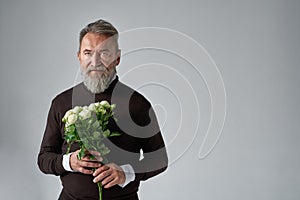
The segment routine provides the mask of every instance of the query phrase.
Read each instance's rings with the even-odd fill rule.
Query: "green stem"
[[[98,185],[99,196],[99,200],[102,200],[102,185],[100,181],[96,184]]]
[[[99,195],[99,200],[102,200],[102,184],[100,180],[99,182],[97,182],[98,189]],[[96,169],[95,167],[93,170],[93,173]]]

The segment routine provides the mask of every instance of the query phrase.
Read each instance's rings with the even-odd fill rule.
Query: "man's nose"
[[[94,52],[91,58],[91,65],[93,66],[97,66],[102,64],[101,59],[101,57],[99,53],[95,52]]]

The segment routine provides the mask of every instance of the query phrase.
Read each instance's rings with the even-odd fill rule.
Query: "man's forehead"
[[[83,38],[81,42],[81,47],[82,49],[89,48],[94,48],[92,49],[98,48],[102,49],[103,48],[111,48],[116,46],[116,42],[113,36],[109,36],[102,34],[93,33],[89,32]]]

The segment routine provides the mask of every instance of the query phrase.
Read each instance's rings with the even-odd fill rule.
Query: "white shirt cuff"
[[[73,171],[70,166],[70,157],[72,153],[67,154],[63,155],[63,157],[62,164],[65,170],[70,172],[74,172]]]
[[[124,172],[125,176],[125,182],[122,184],[118,184],[119,186],[123,188],[129,183],[130,183],[130,182],[135,180],[135,173],[131,165],[129,164],[124,165],[120,166]]]

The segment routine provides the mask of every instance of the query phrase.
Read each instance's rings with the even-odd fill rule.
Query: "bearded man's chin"
[[[90,92],[95,93],[100,93],[107,89],[114,74],[113,73],[111,77],[109,75],[104,72],[102,73],[97,73],[91,74],[91,72],[86,73],[82,72],[82,75],[84,84]]]

